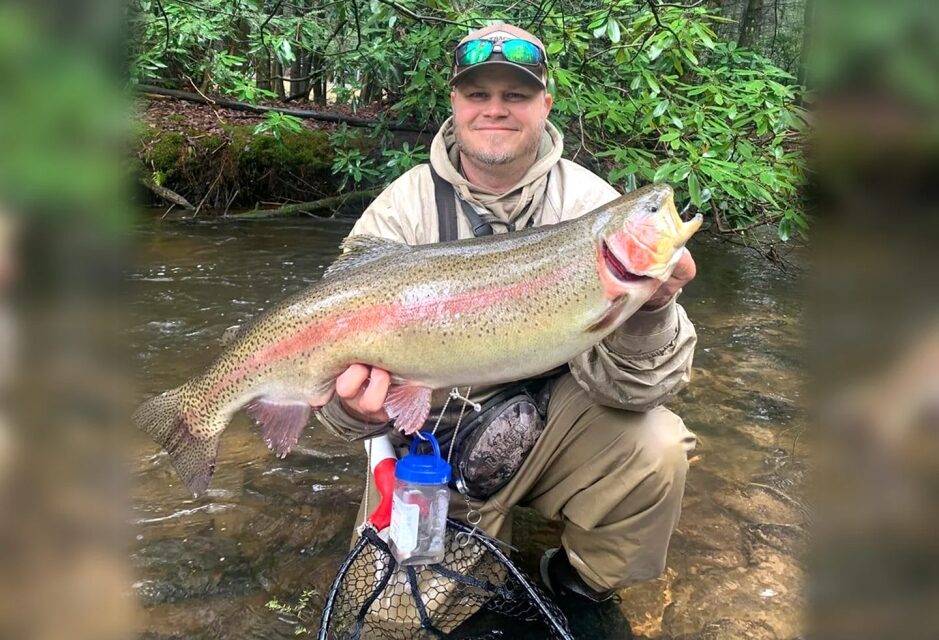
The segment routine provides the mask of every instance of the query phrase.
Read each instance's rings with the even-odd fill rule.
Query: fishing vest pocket
[[[455,451],[454,480],[457,489],[473,498],[482,499],[489,497],[507,484],[520,468],[545,427],[545,413],[536,399],[525,390],[485,408],[463,426],[454,446]]]

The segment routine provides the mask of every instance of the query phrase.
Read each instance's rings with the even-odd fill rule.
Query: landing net
[[[475,533],[461,523],[449,519],[447,524],[445,559],[439,564],[400,568],[392,555],[388,546],[371,527],[364,528],[361,537],[340,568],[328,594],[318,636],[319,640],[404,640],[446,637],[470,617],[483,609],[520,621],[542,625],[551,639],[558,640],[573,640],[566,618],[556,605],[487,538]],[[481,636],[476,636],[476,640],[504,637],[496,630]]]

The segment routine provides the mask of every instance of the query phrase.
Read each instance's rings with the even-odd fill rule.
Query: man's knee
[[[574,510],[569,503],[564,513],[575,527],[565,527],[564,546],[575,555],[571,560],[583,577],[595,588],[614,588],[660,575],[664,569],[668,544],[678,522],[688,466],[688,454],[695,447],[695,438],[678,416],[662,407],[646,413],[635,413],[613,410],[606,417],[613,421],[606,428],[616,428],[620,436],[606,453],[612,463],[594,487],[583,493],[589,504],[578,504],[582,510]]]
[[[658,461],[663,469],[687,469],[688,454],[693,451],[696,445],[696,438],[687,428],[680,417],[663,406],[646,413],[648,424],[639,442],[645,456]]]
[[[660,407],[648,412],[639,414],[630,412],[616,411],[623,424],[623,429],[629,436],[623,444],[628,448],[632,467],[652,471],[663,489],[672,486],[676,481],[683,484],[688,466],[688,455],[695,448],[696,442],[695,436],[688,430],[679,416],[664,407]]]

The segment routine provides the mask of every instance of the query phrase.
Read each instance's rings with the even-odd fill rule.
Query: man
[[[600,344],[575,360],[550,382],[544,429],[521,447],[518,468],[500,469],[510,480],[472,505],[482,513],[481,527],[491,535],[506,537],[511,528],[510,511],[517,504],[533,507],[546,517],[564,522],[561,550],[549,550],[542,562],[543,579],[556,595],[574,593],[593,601],[608,599],[615,589],[662,573],[669,539],[678,521],[689,453],[696,441],[678,417],[660,405],[688,383],[696,335],[682,308],[674,302],[680,288],[695,276],[695,264],[687,252],[669,281],[663,284],[648,304]],[[451,83],[452,117],[445,122],[431,145],[430,164],[416,167],[391,184],[362,215],[351,234],[371,234],[410,244],[437,243],[443,230],[436,201],[451,198],[458,238],[471,238],[484,222],[494,233],[574,219],[620,195],[602,179],[562,157],[562,135],[548,120],[553,97],[546,92],[547,66],[544,44],[528,32],[502,23],[473,32],[458,44]],[[337,379],[336,394],[318,415],[329,428],[349,438],[374,432],[389,419],[382,406],[390,383],[387,371],[354,364]],[[500,388],[473,389],[472,399],[479,403],[498,396]],[[452,500],[451,515],[467,512],[465,500]],[[447,394],[434,394],[434,410],[439,410]],[[454,428],[452,413],[444,421]]]

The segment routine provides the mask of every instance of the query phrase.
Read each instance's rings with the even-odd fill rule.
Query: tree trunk
[[[273,88],[279,100],[283,101],[286,97],[284,82],[282,79],[273,79]],[[273,72],[272,76],[275,78],[282,78],[284,74],[284,70],[283,66],[279,61],[275,61],[273,68]]]
[[[259,89],[268,90],[272,90],[270,77],[271,75],[271,64],[270,57],[265,50],[262,49],[257,52],[257,57],[255,61],[256,84]]]
[[[311,64],[312,54],[310,55],[303,55],[299,57],[299,69],[300,77],[303,79],[295,83],[296,89],[290,93],[293,95],[301,93],[309,94],[310,82],[309,76],[311,69]]]
[[[802,43],[799,66],[797,76],[798,82],[804,86],[808,87],[809,80],[807,72],[808,58],[810,56],[813,43],[814,31],[814,22],[815,0],[806,0],[804,11],[804,15],[802,39]]]
[[[752,49],[759,35],[763,10],[763,0],[747,0],[741,18],[737,41],[739,47]]]
[[[321,106],[326,104],[326,83],[323,76],[324,70],[323,57],[316,52],[311,55],[311,60],[310,65],[313,76],[313,99],[314,103]]]
[[[369,72],[365,72],[363,78],[361,91],[359,97],[360,104],[363,105],[369,104],[372,100],[371,96],[372,90],[372,85],[371,80],[372,74]]]
[[[304,52],[298,46],[294,52],[294,59],[288,66],[284,65],[284,75],[290,78],[286,85],[285,96],[294,96],[301,90],[300,85],[302,81],[296,81],[293,79],[302,77],[302,60],[304,56]],[[291,18],[297,15],[298,7],[292,2],[284,4],[281,10],[281,14],[287,18]],[[300,27],[298,26],[295,32],[295,39],[299,41],[299,35]]]

